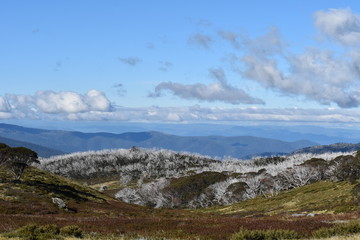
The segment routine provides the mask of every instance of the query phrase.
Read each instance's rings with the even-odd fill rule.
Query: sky
[[[211,123],[224,123],[241,124],[247,122],[257,123],[334,125],[360,127],[360,2],[352,1],[319,0],[315,1],[263,0],[244,1],[235,0],[212,1],[120,0],[61,0],[0,0],[0,121],[8,121],[104,122]]]

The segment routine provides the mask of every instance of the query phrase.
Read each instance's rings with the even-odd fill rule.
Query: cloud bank
[[[85,94],[81,94],[74,92],[64,92],[42,91],[37,92],[33,95],[19,95],[9,94],[5,96],[0,96],[0,119],[10,119],[14,118],[21,119],[65,120],[82,121],[124,121],[147,122],[229,122],[237,121],[268,122],[326,123],[342,123],[356,124],[360,123],[360,110],[335,109],[331,108],[325,109],[312,109],[290,108],[279,109],[269,108],[258,108],[256,107],[244,108],[235,107],[231,108],[221,108],[217,107],[209,108],[205,108],[198,105],[179,107],[160,107],[154,106],[133,108],[129,107],[121,107],[112,105],[105,95],[101,92],[96,90],[90,90]],[[213,70],[217,78],[222,77],[222,72]]]

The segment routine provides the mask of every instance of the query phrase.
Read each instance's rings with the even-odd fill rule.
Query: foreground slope
[[[123,203],[106,196],[95,190],[71,180],[31,167],[26,170],[22,180],[18,182],[13,182],[10,175],[4,171],[0,171],[0,232],[10,231],[30,223],[35,223],[40,225],[49,224],[55,224],[59,226],[76,225],[82,228],[85,232],[94,234],[101,239],[107,239],[109,234],[117,236],[146,236],[187,239],[227,239],[241,228],[254,229],[290,229],[306,235],[319,228],[332,226],[332,223],[319,220],[327,217],[321,215],[310,218],[301,218],[279,215],[259,217],[254,218],[250,217],[244,218],[234,217],[233,212],[229,215],[215,213],[203,213],[199,210],[194,211],[163,209],[154,209]],[[60,209],[50,201],[52,197],[58,197],[66,201],[68,205],[68,210]],[[344,219],[358,216],[353,213],[341,215]],[[253,208],[259,207],[255,201]],[[271,199],[264,199],[264,201],[274,201]]]

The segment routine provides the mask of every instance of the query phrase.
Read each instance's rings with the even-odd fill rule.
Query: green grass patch
[[[309,185],[283,192],[277,196],[269,198],[262,196],[252,199],[227,206],[209,208],[200,210],[203,212],[215,212],[225,214],[255,215],[259,214],[270,215],[285,213],[297,213],[301,212],[312,213],[335,213],[350,212],[358,209],[358,207],[354,200],[354,196],[351,192],[355,185],[347,182],[340,182],[322,181]]]

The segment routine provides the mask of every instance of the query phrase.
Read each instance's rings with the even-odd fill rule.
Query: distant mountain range
[[[307,153],[320,154],[330,152],[349,152],[356,151],[360,150],[360,143],[356,144],[346,143],[335,143],[337,144],[323,145],[315,146],[303,148],[296,151],[293,153]]]
[[[97,122],[75,121],[61,122],[38,120],[34,121],[14,120],[4,120],[3,123],[12,124],[33,128],[37,128],[53,130],[61,130],[87,132],[105,132],[117,134],[128,132],[148,132],[153,131],[170,134],[178,136],[223,136],[227,137],[242,136],[248,136],[268,138],[290,142],[302,140],[308,140],[322,145],[327,144],[332,144],[341,142],[348,143],[360,143],[360,129],[357,127],[332,127],[324,125],[320,126],[316,125],[280,125],[276,124],[258,125],[252,125],[248,123],[243,123],[244,125],[204,123],[188,123],[184,124],[178,123],[149,123],[145,122],[141,123],[135,122]]]
[[[12,139],[1,137],[0,138],[0,142],[3,143],[4,143],[12,147],[25,147],[31,149],[36,152],[37,152],[40,157],[48,157],[56,155],[60,155],[65,154],[65,152],[42,146],[34,144],[28,142],[20,141]]]
[[[184,152],[197,153],[214,157],[222,157],[226,156],[238,158],[246,158],[257,155],[272,155],[281,153],[286,154],[302,148],[309,147],[317,145],[317,143],[305,140],[289,142],[266,138],[247,136],[235,136],[231,137],[215,136],[178,136],[151,131],[147,132],[131,132],[119,134],[106,133],[102,132],[96,133],[88,133],[58,130],[48,130],[32,128],[27,128],[15,125],[5,124],[0,124],[0,136],[4,138],[35,144],[37,146],[55,150],[52,154],[57,155],[61,152],[69,153],[83,151],[108,149],[119,148],[130,148],[134,146],[145,148],[160,148]],[[38,155],[46,157],[47,155],[45,150]]]

